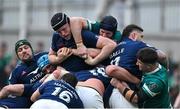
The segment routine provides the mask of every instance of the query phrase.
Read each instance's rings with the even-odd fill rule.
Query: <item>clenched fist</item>
[[[70,48],[64,47],[62,48],[57,51],[57,55],[60,59],[64,60],[70,56],[72,55],[72,50]]]

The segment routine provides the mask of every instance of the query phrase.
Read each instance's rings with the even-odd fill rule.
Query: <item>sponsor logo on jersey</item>
[[[29,75],[38,73],[38,69],[40,68],[36,68],[34,71],[30,72],[27,76],[29,76]]]
[[[27,72],[23,71],[21,74],[21,76],[25,75]]]

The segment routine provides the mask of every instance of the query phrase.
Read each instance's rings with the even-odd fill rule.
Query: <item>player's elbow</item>
[[[33,103],[34,102],[37,100],[35,95],[34,92],[30,99]]]
[[[158,53],[158,56],[159,60],[167,60],[167,58],[166,54],[162,53]]]
[[[112,49],[110,50],[114,50],[117,45],[114,41],[111,41],[109,44],[109,47]]]
[[[158,56],[158,62],[162,65],[168,68],[169,67],[168,63],[168,59],[167,55],[163,52],[159,50],[157,50]]]
[[[117,66],[113,65],[108,65],[106,68],[106,74],[111,77],[113,77],[115,70],[116,72]]]
[[[5,93],[6,92],[8,95],[11,91],[12,93],[13,87],[13,85],[8,85],[4,87],[3,87],[2,91],[3,89]]]
[[[33,102],[35,102],[35,100],[33,96],[31,96],[30,100]]]

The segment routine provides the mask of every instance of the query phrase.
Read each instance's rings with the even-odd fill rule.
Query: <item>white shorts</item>
[[[104,108],[102,96],[94,89],[89,87],[81,86],[76,86],[76,90],[79,96],[83,103],[85,109],[86,108],[91,108],[102,109]]]
[[[62,103],[60,102],[48,99],[42,99],[38,100],[31,105],[30,109],[60,109],[58,108],[64,109],[68,109],[68,107]]]
[[[111,95],[109,100],[109,104],[110,108],[138,108],[138,107],[134,105],[124,98],[124,96],[120,93],[118,89],[114,88]]]

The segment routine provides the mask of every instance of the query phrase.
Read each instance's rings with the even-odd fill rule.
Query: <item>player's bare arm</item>
[[[60,48],[57,52],[57,53],[50,48],[49,55],[48,53],[49,59],[49,61],[53,64],[57,64],[62,62],[66,59],[71,55],[72,55],[72,53],[71,49],[64,47],[62,48]]]
[[[75,42],[77,46],[77,49],[78,53],[77,51],[78,54],[84,56],[82,55],[87,55],[87,49],[84,45],[83,43],[81,34],[82,28],[85,28],[87,24],[87,23],[86,19],[85,19],[81,17],[71,17],[70,20],[70,25],[71,31],[73,35]]]
[[[9,95],[20,96],[23,94],[24,90],[24,85],[22,84],[15,84],[11,85],[8,85],[2,88],[0,92],[0,99],[8,97]]]
[[[40,95],[39,89],[37,89],[32,95],[30,99],[31,99],[32,102],[35,102],[38,98]]]
[[[101,51],[95,58],[94,58],[90,61],[85,61],[86,63],[91,65],[95,65],[107,58],[113,51],[117,44],[112,40],[101,36],[100,35],[96,46],[96,47],[102,50]]]

